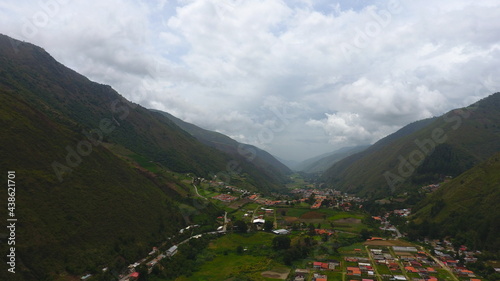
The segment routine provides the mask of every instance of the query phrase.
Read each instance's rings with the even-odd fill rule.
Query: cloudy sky
[[[345,146],[372,143],[412,121],[443,114],[450,109],[470,104],[500,89],[500,4],[499,0],[385,1],[346,0],[341,1],[321,0],[178,0],[144,1],[105,0],[41,0],[33,1],[1,0],[0,5],[0,33],[41,46],[59,61],[95,81],[110,85],[125,97],[146,107],[167,111],[186,121],[226,134],[239,141],[256,145],[283,159],[301,160]]]

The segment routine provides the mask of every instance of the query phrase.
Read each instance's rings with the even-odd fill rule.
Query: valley
[[[189,238],[175,245],[179,252],[171,256],[161,251],[156,254],[163,258],[150,265],[151,257],[142,261],[149,269],[148,280],[158,281],[241,280],[292,280],[296,281],[333,280],[343,281],[348,280],[451,280],[456,281],[483,280],[464,266],[457,266],[451,254],[454,250],[449,241],[431,240],[420,243],[409,242],[387,219],[391,216],[409,217],[411,210],[394,210],[381,217],[371,217],[362,207],[363,202],[360,198],[342,195],[334,190],[324,191],[305,186],[291,190],[290,196],[266,197],[232,186],[228,186],[212,181],[199,180],[195,193],[224,210],[224,215],[217,217],[218,230],[201,234],[199,225],[180,230],[179,237],[189,232]],[[299,177],[295,176],[297,187],[306,183]],[[476,254],[464,248],[461,253]],[[177,238],[172,237],[167,244],[171,245]],[[176,264],[175,273],[168,269]],[[318,200],[325,205],[318,207]],[[130,273],[121,280],[128,280]],[[183,247],[187,242],[189,247]]]
[[[246,281],[255,280],[322,281],[326,280],[349,281],[475,281],[500,280],[500,93],[493,93],[465,107],[453,109],[439,116],[414,121],[379,139],[371,145],[348,146],[298,163],[295,172],[265,150],[186,122],[164,111],[152,110],[130,101],[109,86],[94,82],[61,64],[42,48],[0,34],[0,163],[9,178],[15,175],[15,183],[7,182],[9,190],[0,194],[15,224],[8,224],[9,235],[0,232],[0,238],[16,245],[15,249],[6,243],[0,244],[6,265],[15,256],[15,269],[0,271],[0,279],[12,281],[137,280],[168,281]],[[271,122],[264,122],[268,131],[262,129],[278,142],[282,128]],[[265,114],[276,114],[271,121],[291,115],[270,106]]]

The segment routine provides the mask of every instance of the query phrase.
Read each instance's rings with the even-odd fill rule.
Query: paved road
[[[450,268],[441,261],[438,259],[433,255],[428,252],[424,247],[420,246],[419,248],[423,251],[429,256],[437,263],[443,268],[452,276],[453,280],[458,281],[460,280],[455,276],[455,275]]]
[[[382,278],[378,271],[376,262],[373,258],[373,256],[368,247],[369,246],[365,246],[365,249],[367,253],[372,265],[373,265],[373,269],[376,277],[378,281],[382,281]]]

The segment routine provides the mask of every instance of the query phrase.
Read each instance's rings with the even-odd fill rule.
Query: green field
[[[214,256],[213,260],[205,262],[202,266],[200,270],[187,277],[183,276],[176,279],[176,281],[224,280],[236,277],[247,277],[253,280],[277,280],[260,276],[263,271],[279,269],[283,270],[287,267],[275,261],[269,257],[272,252],[271,246],[271,242],[275,235],[270,233],[262,232],[257,232],[250,234],[228,234],[210,243],[208,249]],[[240,254],[235,251],[238,246],[241,246],[247,250]]]

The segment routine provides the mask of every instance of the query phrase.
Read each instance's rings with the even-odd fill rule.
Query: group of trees
[[[287,265],[291,265],[293,261],[297,260],[302,259],[308,256],[310,248],[313,244],[314,240],[309,237],[302,238],[297,240],[296,243],[292,244],[291,237],[284,235],[277,235],[272,241],[272,246],[274,250],[279,252],[279,256],[283,256],[283,262]]]

